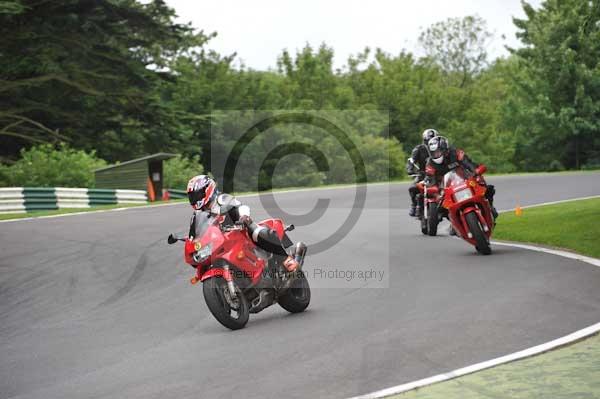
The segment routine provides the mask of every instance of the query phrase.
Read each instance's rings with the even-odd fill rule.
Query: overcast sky
[[[420,30],[449,17],[458,17],[477,14],[487,21],[489,30],[494,33],[494,40],[490,43],[489,54],[493,57],[507,55],[504,45],[518,46],[512,16],[524,16],[519,0],[398,0],[394,1],[372,0],[368,1],[344,0],[255,0],[251,1],[227,0],[198,1],[193,0],[165,0],[168,4],[175,9],[179,17],[178,22],[192,22],[193,26],[208,32],[216,31],[219,35],[207,46],[223,54],[237,53],[239,58],[249,67],[263,70],[275,67],[277,57],[285,47],[293,53],[309,42],[314,48],[324,42],[335,49],[335,67],[345,65],[348,55],[357,53],[367,46],[374,48],[379,47],[388,53],[397,54],[403,49],[420,54],[417,42]],[[538,6],[541,0],[532,0],[531,5]]]

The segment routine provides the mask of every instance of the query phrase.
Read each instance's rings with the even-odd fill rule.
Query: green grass
[[[498,219],[498,223],[494,233],[494,238],[504,240],[534,243],[571,250],[589,256],[600,258],[600,208],[600,198],[572,201],[563,203],[523,209],[522,216],[516,216],[514,212],[503,213]]]
[[[20,219],[24,218],[46,216],[59,215],[73,213],[87,212],[91,212],[101,210],[107,210],[121,208],[134,207],[141,206],[149,204],[115,204],[113,205],[103,205],[95,206],[88,208],[66,208],[55,210],[38,211],[34,211],[22,213],[0,213],[0,220]],[[157,202],[153,204],[159,204],[162,202]]]
[[[502,365],[458,378],[411,391],[392,397],[396,399],[469,399],[492,398],[529,399],[535,398],[546,399],[600,398],[600,336],[596,335],[583,341],[541,355]]]

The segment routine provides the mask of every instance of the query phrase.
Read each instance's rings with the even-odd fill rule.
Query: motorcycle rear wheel
[[[290,287],[285,293],[278,298],[278,302],[281,307],[291,313],[299,313],[304,311],[309,305],[311,297],[311,292],[309,284],[303,272],[300,276],[295,278]]]
[[[216,277],[206,280],[203,284],[203,292],[206,303],[213,316],[224,326],[232,330],[242,329],[247,324],[249,317],[249,309],[247,301],[245,297],[237,285],[235,285],[237,296],[237,308],[232,306],[227,299],[229,293],[226,280],[221,277]]]
[[[476,242],[476,250],[480,253],[484,255],[489,255],[492,251],[489,242],[480,225],[479,220],[477,216],[474,212],[469,212],[465,217],[469,230],[472,234]]]

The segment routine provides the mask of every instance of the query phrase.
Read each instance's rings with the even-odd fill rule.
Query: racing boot
[[[421,217],[423,213],[423,209],[421,205],[419,204],[420,205],[416,206],[415,217],[419,218]]]
[[[414,204],[412,204],[409,209],[409,216],[413,217],[417,216],[416,213],[416,205]]]

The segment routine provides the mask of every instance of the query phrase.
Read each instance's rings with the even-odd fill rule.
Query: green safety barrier
[[[41,210],[54,210],[62,208],[87,208],[91,206],[127,203],[138,203],[142,204],[147,202],[147,196],[145,191],[141,190],[99,189],[71,188],[61,188],[49,187],[45,188],[31,187],[11,187],[7,188],[0,188],[0,212],[17,212]]]
[[[187,193],[185,190],[181,190],[170,189],[166,190],[168,191],[171,199],[176,199],[187,198]]]
[[[37,188],[23,187],[23,204],[26,211],[39,210],[54,210],[58,209],[57,199],[56,194],[54,188]]]

